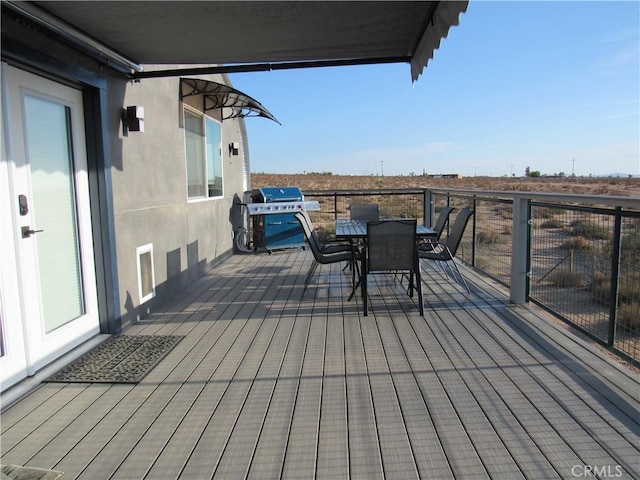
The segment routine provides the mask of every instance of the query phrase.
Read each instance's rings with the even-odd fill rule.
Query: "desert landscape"
[[[402,189],[407,188],[442,188],[473,189],[499,191],[534,191],[572,194],[635,196],[640,198],[640,177],[634,177],[512,177],[472,177],[450,178],[432,178],[425,176],[386,176],[370,175],[366,176],[334,175],[330,173],[286,174],[261,173],[251,173],[252,188],[271,186],[297,186],[303,191],[334,190]]]

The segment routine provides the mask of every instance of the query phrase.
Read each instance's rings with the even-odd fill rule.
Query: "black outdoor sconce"
[[[229,144],[229,155],[232,156],[237,156],[239,153],[239,143],[237,142],[233,142]]]
[[[144,107],[138,106],[129,106],[124,109],[123,108],[121,116],[123,128],[123,136],[128,136],[128,132],[144,132]]]

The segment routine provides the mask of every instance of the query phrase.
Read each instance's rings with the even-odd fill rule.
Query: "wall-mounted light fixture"
[[[128,131],[135,132],[144,132],[144,107],[138,106],[129,106],[124,109],[123,108],[121,116],[123,128],[123,135],[128,136]]]
[[[229,155],[232,156],[237,156],[239,153],[239,142],[233,142],[229,144]]]

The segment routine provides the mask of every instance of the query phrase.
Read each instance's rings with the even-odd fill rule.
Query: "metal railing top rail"
[[[421,193],[425,191],[441,194],[472,196],[479,196],[491,198],[521,198],[548,202],[575,203],[621,207],[640,211],[640,197],[631,196],[603,195],[569,194],[529,191],[500,191],[484,190],[423,187],[425,188],[395,189],[344,190],[307,190],[304,195],[341,195],[345,196],[398,194]]]
[[[429,188],[417,188],[394,188],[376,189],[356,190],[350,189],[342,190],[338,189],[316,190],[304,190],[303,193],[310,196],[319,195],[332,195],[351,196],[372,195],[417,194],[422,194]]]

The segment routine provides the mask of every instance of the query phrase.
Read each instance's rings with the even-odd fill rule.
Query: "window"
[[[208,117],[189,111],[185,108],[185,143],[186,153],[188,198],[203,198],[223,196],[223,183],[221,141],[221,127],[220,123]]]

